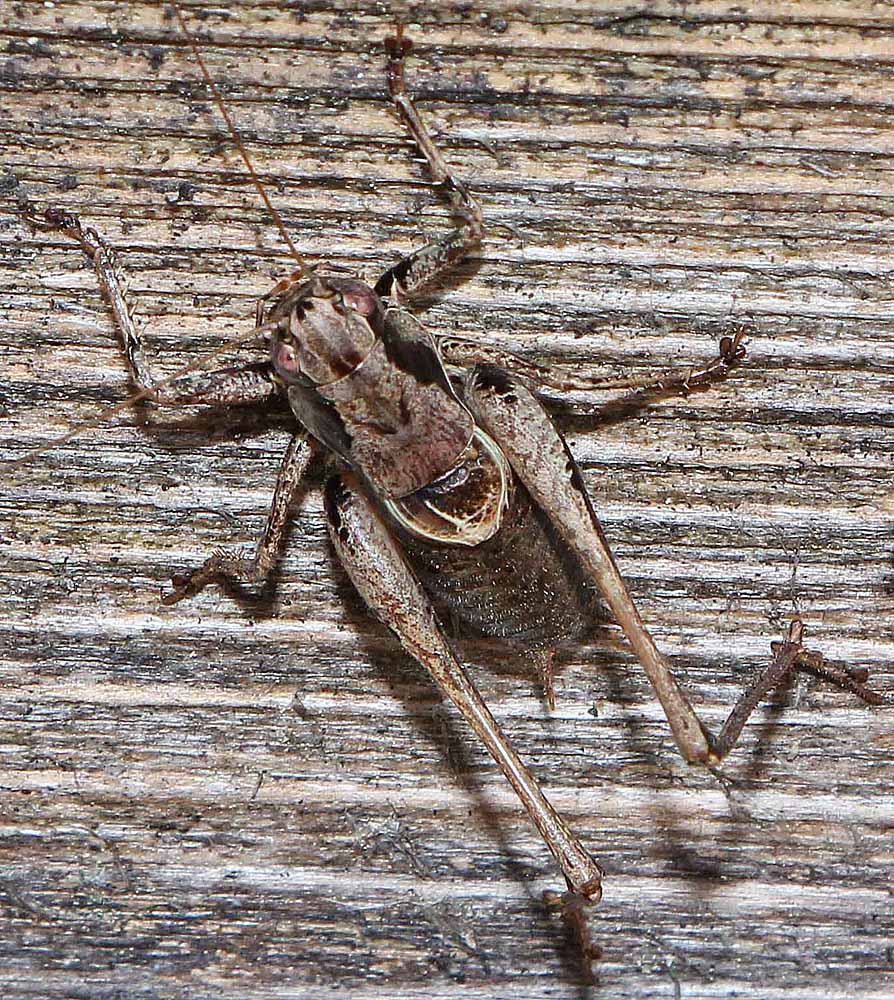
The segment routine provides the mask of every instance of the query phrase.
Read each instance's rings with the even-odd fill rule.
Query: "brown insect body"
[[[271,359],[299,422],[364,478],[370,498],[379,501],[401,533],[405,549],[423,583],[445,617],[476,632],[511,640],[529,649],[550,646],[578,635],[592,618],[596,595],[580,566],[514,474],[501,450],[476,423],[448,378],[436,342],[415,317],[399,307],[391,308],[357,277],[316,277],[285,293],[266,318],[281,323],[272,333]]]
[[[408,495],[452,471],[471,441],[474,427],[472,416],[460,402],[448,378],[433,338],[412,315],[398,308],[388,308],[360,279],[313,277],[276,305],[267,319],[280,322],[273,335],[271,358],[275,372],[287,387],[290,404],[301,425],[363,475],[379,496],[394,500]]]
[[[513,482],[513,499],[497,534],[473,547],[439,545],[402,532],[402,545],[443,619],[457,623],[461,630],[503,639],[523,649],[554,648],[557,644],[581,635],[597,619],[605,616],[594,587],[586,579],[578,561],[558,536],[551,522],[517,480]]]
[[[449,546],[475,546],[498,533],[512,494],[512,473],[504,454],[476,423],[449,378],[434,338],[412,314],[383,300],[357,277],[315,277],[283,295],[266,318],[272,324],[271,363],[299,423],[358,472],[395,521],[411,536]]]

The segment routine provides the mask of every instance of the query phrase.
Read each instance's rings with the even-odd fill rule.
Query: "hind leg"
[[[427,670],[442,692],[450,699],[485,745],[515,790],[563,872],[571,889],[587,900],[599,900],[602,872],[545,796],[540,787],[488,709],[471,679],[451,650],[429,600],[384,521],[360,489],[353,473],[328,480],[325,500],[331,538],[339,558],[367,606],[392,630],[406,651]]]
[[[716,764],[732,749],[749,715],[768,691],[796,669],[811,670],[851,690],[866,701],[876,704],[880,696],[864,687],[861,679],[844,672],[830,670],[819,655],[805,650],[801,643],[803,625],[794,622],[785,641],[776,645],[773,661],[739,700],[717,738],[704,727],[643,622],[615,562],[577,466],[565,442],[530,389],[498,368],[480,367],[470,374],[465,393],[476,419],[500,446],[515,472],[573,552],[611,610],[633,648],[663,708],[682,756],[690,763]]]

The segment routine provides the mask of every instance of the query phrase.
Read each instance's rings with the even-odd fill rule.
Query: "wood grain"
[[[261,594],[212,591],[170,609],[158,601],[171,571],[194,565],[214,546],[250,541],[262,523],[289,424],[284,416],[129,411],[3,476],[0,773],[0,987],[5,997],[520,997],[584,997],[573,955],[539,899],[557,880],[551,860],[492,764],[386,632],[369,618],[328,549],[318,489],[306,492],[278,576]],[[887,4],[854,2],[439,2],[405,11],[417,49],[408,77],[450,160],[482,199],[489,233],[480,254],[426,305],[431,328],[483,338],[567,370],[643,371],[705,360],[734,323],[750,324],[748,362],[719,389],[638,409],[613,396],[556,401],[621,565],[656,636],[709,721],[715,726],[796,613],[826,656],[869,668],[878,690],[894,690],[892,502],[894,399],[894,144],[891,131],[894,16]],[[894,713],[805,679],[758,715],[727,765],[728,787],[680,762],[659,709],[613,627],[559,653],[556,711],[543,707],[530,665],[507,659],[496,644],[469,644],[465,653],[493,710],[608,873],[593,932],[604,950],[595,997],[879,998],[894,994],[891,864],[894,851]],[[292,269],[163,4],[0,2],[3,455],[18,455],[129,394],[109,315],[77,247],[22,224],[25,202],[79,211],[122,251],[153,349],[166,372],[248,327],[254,299]],[[382,43],[391,22],[384,4],[270,1],[188,6],[206,56],[257,165],[302,252],[374,275],[447,223],[447,215],[385,98]]]

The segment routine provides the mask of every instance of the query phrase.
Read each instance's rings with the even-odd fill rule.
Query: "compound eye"
[[[361,281],[354,279],[335,278],[329,280],[330,287],[340,293],[345,306],[351,310],[367,318],[376,314],[380,309],[380,301],[371,288]]]
[[[301,374],[294,346],[279,340],[274,340],[271,345],[271,361],[276,372],[287,381],[293,381]]]
[[[343,293],[343,298],[346,304],[350,308],[364,316],[371,316],[376,310],[378,303],[374,294],[370,289],[360,286]]]

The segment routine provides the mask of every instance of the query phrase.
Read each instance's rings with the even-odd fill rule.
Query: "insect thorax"
[[[504,513],[511,503],[513,482],[510,468],[501,451],[481,429],[475,427],[472,439],[456,464],[449,472],[432,483],[402,498],[384,501],[385,508],[404,529],[422,540],[451,545],[475,546],[489,539],[499,531]]]

